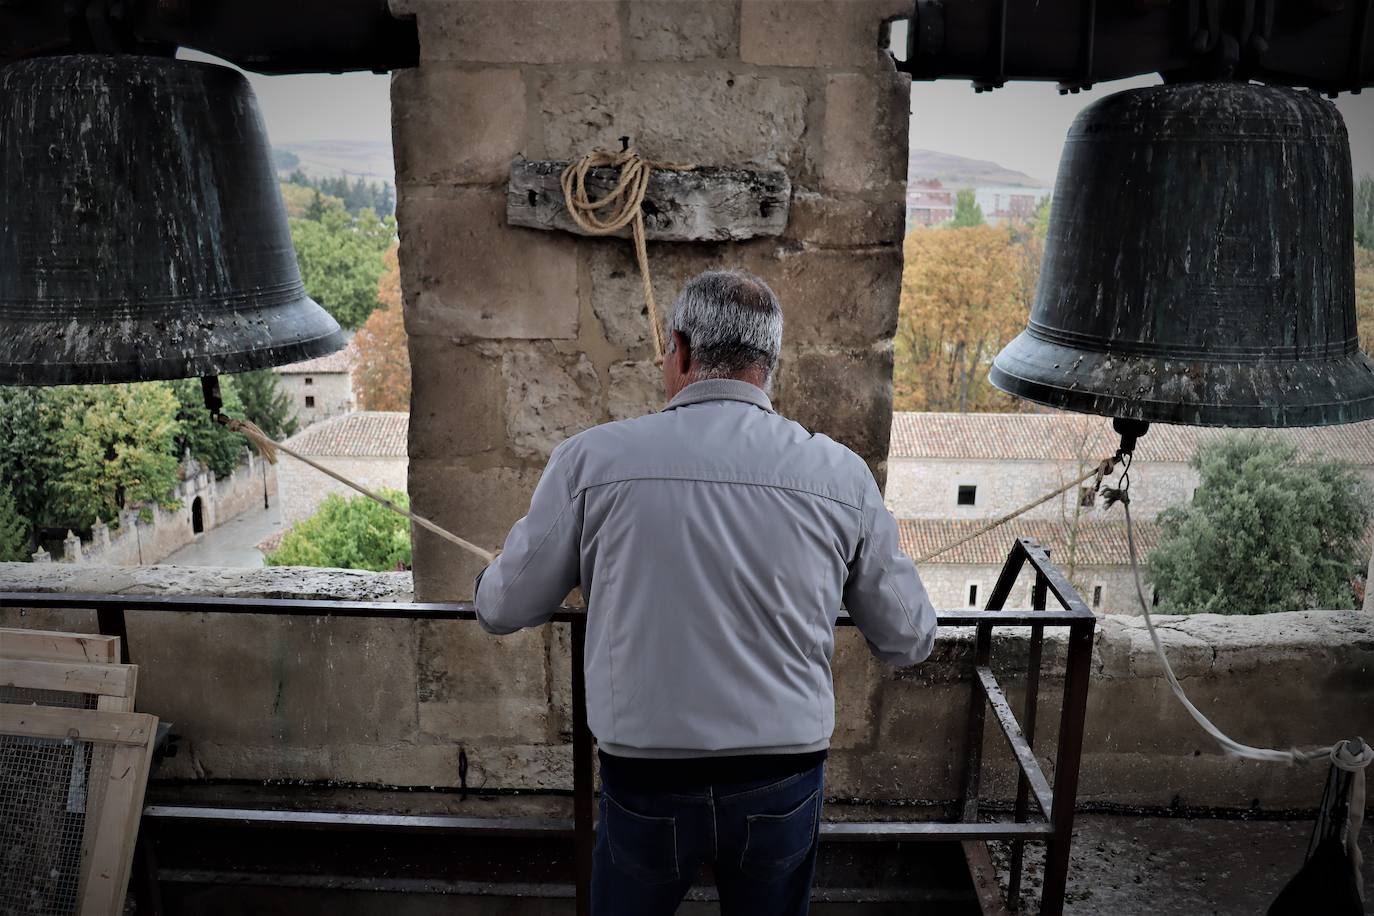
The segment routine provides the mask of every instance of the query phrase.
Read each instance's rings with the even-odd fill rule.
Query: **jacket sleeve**
[[[503,635],[547,622],[570,591],[580,583],[580,496],[571,491],[566,469],[564,444],[555,449],[534,492],[528,514],[514,525],[507,537],[501,554],[477,576],[473,586],[479,624],[489,633]]]
[[[935,611],[913,563],[901,550],[896,522],[883,503],[877,485],[870,479],[864,509],[863,532],[844,589],[844,604],[867,641],[871,651],[878,659],[895,666],[914,665],[926,659],[932,650],[936,628]]]

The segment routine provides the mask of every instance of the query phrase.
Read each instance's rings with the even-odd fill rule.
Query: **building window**
[[[1094,608],[1100,608],[1102,603],[1103,590],[1103,586],[1099,584],[1100,585],[1094,585],[1093,590],[1092,604]]]
[[[972,506],[976,504],[976,486],[972,485],[959,485],[957,492],[957,505],[964,506]]]
[[[1091,507],[1095,505],[1095,500],[1097,492],[1095,487],[1080,487],[1080,498],[1079,505],[1082,507]]]
[[[305,406],[308,408],[313,408],[315,405],[315,400],[314,396],[305,396]]]
[[[968,607],[977,607],[978,603],[978,596],[979,586],[975,583],[969,583],[967,589],[967,603]]]
[[[313,385],[313,378],[308,376],[304,378],[304,385]]]

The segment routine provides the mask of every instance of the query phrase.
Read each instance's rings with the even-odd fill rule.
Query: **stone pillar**
[[[33,563],[51,563],[51,555],[41,546],[31,555]]]
[[[92,551],[97,553],[108,551],[110,546],[110,537],[109,528],[103,520],[98,517],[92,527]]]
[[[80,538],[71,530],[69,529],[63,543],[64,547],[63,561],[69,563],[80,563],[82,560],[82,551]]]
[[[393,79],[393,119],[399,202],[400,255],[413,380],[409,490],[415,510],[490,548],[499,547],[510,525],[521,515],[551,450],[566,437],[591,425],[655,410],[663,404],[630,243],[507,227],[503,198],[512,158],[570,159],[628,135],[646,157],[713,165],[784,167],[794,186],[785,236],[732,244],[649,243],[657,297],[666,310],[684,280],[710,266],[740,266],[759,274],[778,291],[788,323],[774,397],[780,411],[855,448],[884,476],[891,407],[892,347],[900,283],[910,82],[881,50],[887,19],[910,13],[910,0],[393,0],[393,9],[418,16],[422,63]],[[467,599],[479,563],[424,530],[414,530],[417,600]]]

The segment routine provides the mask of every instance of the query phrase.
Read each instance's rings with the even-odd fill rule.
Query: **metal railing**
[[[1020,896],[1024,842],[1043,842],[1046,847],[1040,914],[1059,916],[1063,908],[1086,710],[1095,616],[1042,548],[1028,539],[1016,540],[984,610],[938,611],[940,627],[975,627],[967,755],[957,821],[851,821],[823,823],[821,840],[853,842],[961,841],[976,881],[988,884],[991,869],[985,841],[1010,840],[1012,852],[1007,899],[1014,908]],[[595,801],[593,736],[588,730],[583,665],[571,664],[573,703],[573,822],[536,818],[482,818],[448,815],[379,815],[152,805],[145,810],[146,824],[169,819],[304,826],[542,836],[571,833],[575,849],[577,912],[589,914]],[[0,592],[0,608],[94,610],[102,634],[119,636],[125,663],[134,657],[125,625],[125,612],[213,613],[410,620],[476,620],[471,603],[418,603],[137,595]],[[1045,627],[1067,628],[1063,694],[1052,784],[1041,769],[1034,748]],[[1018,786],[1011,820],[984,820],[979,808],[986,712],[990,706],[1018,767]],[[998,627],[1030,627],[1023,714],[1018,720],[991,666],[992,633]],[[552,622],[570,626],[572,659],[583,658],[586,628],[585,612],[561,607]],[[1003,609],[1026,563],[1034,570],[1031,610]],[[1000,905],[993,895],[982,893],[984,912],[992,912]],[[1059,603],[1059,610],[1046,610],[1049,595]],[[841,615],[836,625],[853,625],[848,615]]]

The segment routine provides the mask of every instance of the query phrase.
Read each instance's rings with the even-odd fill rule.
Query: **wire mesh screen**
[[[98,695],[93,694],[56,690],[11,686],[0,686],[0,703],[13,704],[35,705],[52,707],[93,709],[97,708]]]
[[[86,741],[43,739],[0,734],[0,916],[64,916],[78,912],[84,840],[88,815],[93,816],[109,779],[109,751]]]

